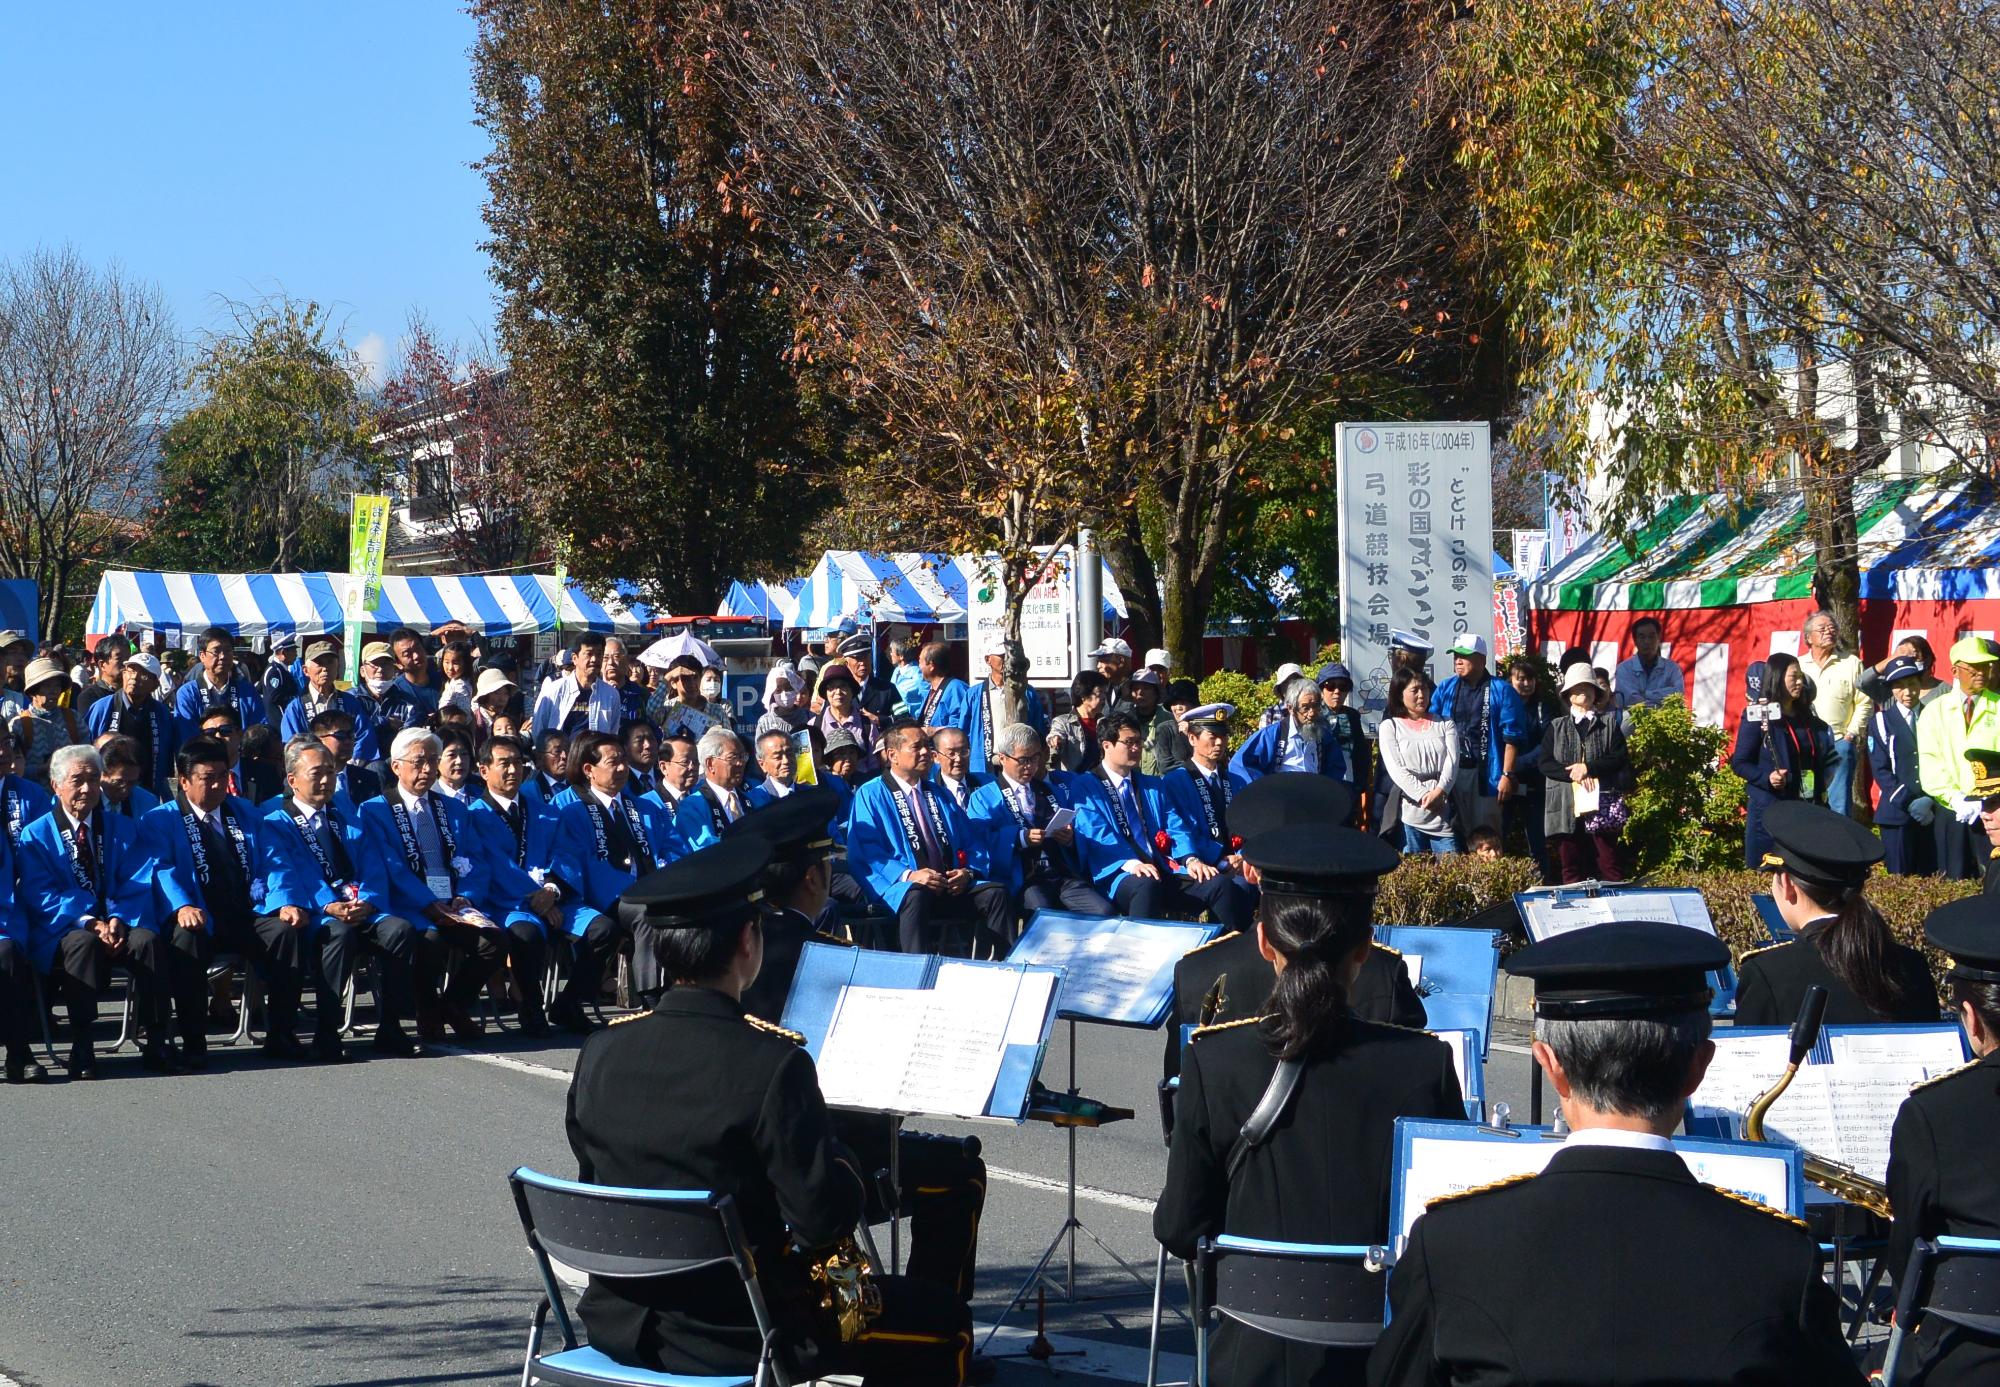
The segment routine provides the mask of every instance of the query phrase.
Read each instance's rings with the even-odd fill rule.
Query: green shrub
[[[1721,763],[1728,734],[1722,729],[1698,725],[1683,698],[1674,695],[1659,706],[1634,709],[1628,750],[1637,785],[1629,800],[1630,819],[1622,838],[1639,872],[1724,870],[1741,865],[1744,839],[1744,784]]]
[[[1433,925],[1460,921],[1541,883],[1533,861],[1522,857],[1506,857],[1489,861],[1462,854],[1437,857],[1410,857],[1380,882],[1375,919],[1384,923],[1400,925]]]

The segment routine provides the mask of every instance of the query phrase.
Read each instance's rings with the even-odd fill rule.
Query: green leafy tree
[[[1633,728],[1627,744],[1631,763],[1637,770],[1637,785],[1629,800],[1630,817],[1623,839],[1641,872],[1723,870],[1742,862],[1745,794],[1742,780],[1721,763],[1729,736],[1725,729],[1698,724],[1683,698],[1674,695],[1658,706],[1633,709]]]
[[[238,306],[232,330],[213,337],[198,356],[188,382],[197,402],[165,431],[145,559],[159,566],[224,571],[285,571],[344,567],[348,497],[378,484],[382,472],[371,415],[361,398],[362,365],[344,343],[327,309],[315,303],[281,298],[255,306]]]
[[[475,0],[474,103],[494,150],[482,165],[489,191],[487,248],[501,296],[499,340],[532,437],[518,465],[540,529],[557,540],[576,578],[599,587],[630,579],[645,599],[681,611],[711,611],[731,576],[790,569],[841,449],[838,417],[801,391],[784,356],[792,344],[791,317],[773,272],[793,251],[723,183],[739,141],[734,113],[711,76],[711,6],[692,0],[611,0],[587,6],[555,0]]]

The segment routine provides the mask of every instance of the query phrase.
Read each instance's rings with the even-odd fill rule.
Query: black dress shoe
[[[455,1001],[441,1001],[440,1010],[445,1021],[460,1039],[469,1043],[479,1041],[483,1036],[483,1024],[466,1010],[464,1006]]]
[[[170,1043],[163,1040],[147,1041],[141,1052],[141,1063],[149,1070],[159,1073],[172,1073],[181,1072],[189,1066],[174,1050]]]
[[[309,1058],[311,1051],[293,1035],[285,1032],[273,1032],[263,1041],[262,1050],[267,1058],[279,1060],[298,1061]]]
[[[531,1011],[523,1011],[519,1017],[519,1026],[522,1033],[530,1038],[545,1038],[551,1034],[551,1027],[544,1012],[538,1008]]]
[[[47,1076],[44,1067],[26,1054],[10,1054],[6,1060],[5,1067],[6,1081],[11,1084],[34,1083],[42,1082]]]
[[[560,998],[550,1010],[549,1017],[556,1025],[573,1034],[586,1036],[601,1028],[587,1016],[580,1003],[570,998]]]
[[[407,1034],[399,1030],[379,1030],[371,1042],[371,1048],[380,1054],[396,1057],[418,1057],[424,1054],[423,1046]]]
[[[342,1039],[337,1033],[322,1032],[315,1035],[312,1047],[313,1054],[322,1062],[331,1063],[345,1062],[348,1058]]]
[[[198,1036],[184,1036],[179,1059],[181,1066],[191,1071],[204,1071],[208,1064],[208,1051],[206,1034]]]
[[[89,1049],[71,1049],[65,1066],[71,1080],[96,1080],[98,1076],[94,1053]]]
[[[991,1383],[996,1379],[998,1371],[997,1361],[984,1355],[974,1355],[969,1359],[964,1379],[965,1387],[977,1387],[981,1384]]]

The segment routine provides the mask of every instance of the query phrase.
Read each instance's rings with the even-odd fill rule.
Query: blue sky
[[[472,124],[468,55],[475,27],[454,0],[197,0],[180,4],[115,0],[78,4],[33,0],[0,8],[0,259],[67,242],[93,263],[115,262],[160,286],[185,335],[227,323],[215,295],[246,300],[279,290],[334,306],[352,345],[373,363],[393,362],[410,311],[421,310],[448,341],[490,337],[495,305],[481,250],[483,181],[469,165],[486,151],[485,134]]]

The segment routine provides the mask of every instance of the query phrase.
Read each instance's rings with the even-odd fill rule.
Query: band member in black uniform
[[[2000,873],[1989,864],[2000,862],[2000,750],[1985,748],[1967,748],[1965,755],[1973,770],[1972,793],[1980,798],[1981,808],[1979,823],[1988,844],[1985,860],[1989,865],[1983,873],[1982,894],[2000,894]]]
[[[1254,934],[1277,980],[1262,1014],[1197,1030],[1184,1056],[1165,1186],[1155,1209],[1154,1234],[1171,1253],[1190,1259],[1200,1238],[1225,1233],[1311,1243],[1373,1245],[1387,1242],[1393,1126],[1397,1117],[1463,1119],[1462,1096],[1449,1048],[1434,1036],[1357,1019],[1348,1012],[1347,989],[1369,953],[1372,898],[1379,877],[1396,867],[1400,855],[1381,840],[1344,827],[1295,825],[1246,839],[1243,851],[1263,879]],[[1222,1386],[1358,1382],[1366,1352],[1286,1342],[1226,1320],[1211,1339],[1211,1381]],[[1296,1086],[1265,1140],[1233,1158],[1243,1126],[1269,1090],[1296,1071]]]
[[[947,1292],[910,1279],[876,1275],[884,1310],[853,1342],[843,1342],[832,1313],[822,1309],[807,1268],[822,1252],[850,1235],[864,1209],[864,1186],[858,1169],[838,1147],[803,1037],[746,1014],[739,998],[760,971],[763,944],[757,884],[771,856],[764,842],[745,837],[693,853],[627,887],[626,899],[647,911],[670,986],[651,1011],[594,1033],[581,1049],[569,1097],[567,1129],[583,1181],[610,1185],[711,1190],[733,1195],[778,1337],[777,1354],[790,1381],[835,1373],[859,1373],[868,1384],[958,1387],[970,1348],[970,1318]],[[696,1374],[748,1373],[761,1346],[745,1292],[732,1267],[675,1276],[667,1286],[632,1280],[594,1280],[578,1304],[591,1345],[619,1362],[656,1371]]]
[[[1818,1246],[1804,1222],[1697,1181],[1668,1141],[1714,1054],[1706,973],[1727,963],[1728,948],[1712,936],[1680,925],[1639,922],[1586,927],[1528,947],[1506,961],[1507,970],[1537,983],[1535,1057],[1558,1094],[1572,1132],[1542,1174],[1506,1180],[1433,1201],[1415,1224],[1390,1278],[1390,1323],[1369,1362],[1370,1387],[1420,1387],[1640,1383],[1858,1387],[1864,1381],[1842,1338],[1836,1297],[1821,1276]]]
[[[779,1023],[805,943],[811,941],[845,948],[851,945],[814,929],[813,922],[826,903],[830,877],[830,817],[839,805],[839,794],[825,787],[802,787],[783,800],[754,809],[724,831],[726,840],[748,835],[764,839],[774,855],[763,876],[765,956],[762,971],[741,998],[748,1015]],[[902,1130],[897,1137],[897,1203],[912,1223],[908,1276],[947,1289],[968,1307],[974,1290],[977,1234],[987,1181],[978,1140]],[[867,1184],[869,1222],[881,1223],[891,1215],[880,1197],[891,1165],[888,1142],[893,1126],[884,1116],[842,1110],[831,1113],[836,1138],[854,1153]],[[967,1380],[982,1381],[991,1373],[986,1359],[972,1362]]]
[[[2000,1150],[2000,908],[1982,896],[1942,906],[1925,921],[1926,939],[1953,959],[1947,980],[1952,1007],[1964,1029],[1976,1062],[1918,1085],[1900,1107],[1892,1133],[1886,1184],[1894,1213],[1887,1256],[1893,1275],[1902,1278],[1915,1239],[1945,1236],[2000,1239],[2000,1182],[1994,1179],[1995,1152]],[[1944,1387],[2000,1382],[2000,1338],[1979,1336],[1941,1321],[1920,1319],[1915,1337],[1905,1344],[1897,1381]]]
[[[1886,850],[1870,829],[1827,807],[1800,801],[1783,801],[1770,806],[1763,821],[1772,846],[1762,859],[1763,869],[1773,874],[1772,893],[1780,913],[1800,938],[1744,953],[1739,965],[1735,1020],[1738,1025],[1787,1025],[1796,1016],[1808,988],[1817,985],[1827,988],[1826,1024],[1936,1021],[1939,1014],[1936,992],[1927,964],[1918,950],[1896,942],[1884,920],[1863,897],[1864,883]]]
[[[1174,1011],[1167,1033],[1164,1069],[1168,1079],[1180,1073],[1181,1035],[1185,1025],[1214,1024],[1260,1013],[1276,975],[1258,951],[1254,931],[1227,932],[1189,952],[1176,967]],[[1275,775],[1260,778],[1237,792],[1230,804],[1231,825],[1245,840],[1296,822],[1330,827],[1346,824],[1354,809],[1352,790],[1341,782],[1321,776]],[[1349,991],[1349,1007],[1358,1018],[1422,1029],[1428,1017],[1398,950],[1374,943]],[[1245,863],[1245,876],[1255,882],[1256,867]]]

